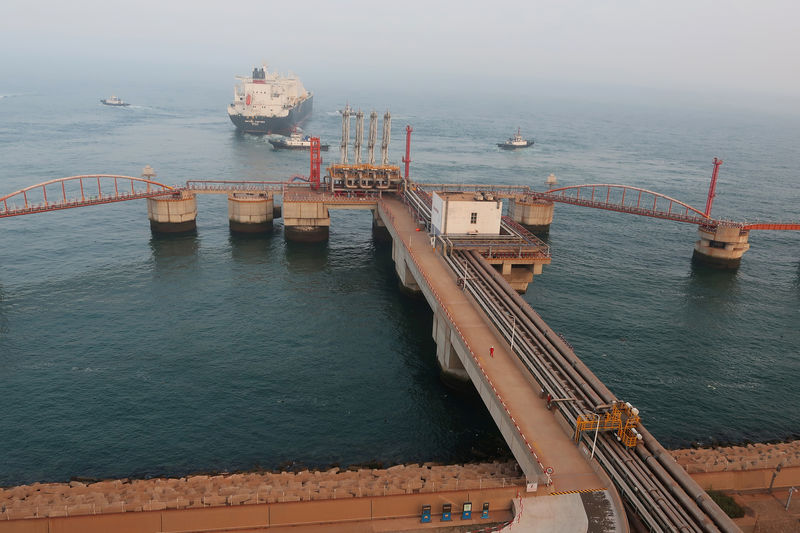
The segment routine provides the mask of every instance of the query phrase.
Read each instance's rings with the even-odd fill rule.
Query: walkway
[[[393,224],[391,230],[402,240],[419,269],[429,290],[420,285],[432,308],[436,309],[438,302],[445,309],[462,335],[464,341],[513,420],[543,467],[553,469],[551,485],[545,489],[547,493],[606,489],[606,485],[597,475],[587,459],[575,445],[570,436],[539,396],[539,386],[533,381],[506,344],[499,339],[493,327],[488,324],[483,315],[457,285],[455,275],[431,246],[428,234],[417,230],[416,222],[406,206],[398,199],[384,197],[379,206],[385,213],[384,222]],[[494,356],[489,355],[493,345]]]

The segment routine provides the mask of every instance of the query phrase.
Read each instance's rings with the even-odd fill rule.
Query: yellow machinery
[[[635,429],[640,420],[638,410],[629,403],[614,401],[611,405],[606,407],[602,413],[591,413],[579,415],[576,422],[575,441],[579,441],[581,434],[585,431],[616,431],[618,439],[627,447],[631,448],[636,446],[641,437]]]

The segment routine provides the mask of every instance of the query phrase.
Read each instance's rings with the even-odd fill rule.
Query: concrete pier
[[[404,290],[413,294],[420,294],[420,288],[414,275],[408,265],[413,263],[413,259],[409,257],[407,249],[399,239],[392,239],[392,258],[394,262],[396,271],[401,284]]]
[[[541,200],[527,199],[521,196],[516,197],[516,198],[509,200],[509,216],[516,222],[520,224],[533,233],[540,234],[545,234],[549,232],[549,228],[553,220],[554,206],[554,202],[547,200]]]
[[[528,284],[532,282],[534,275],[541,275],[544,263],[518,263],[519,260],[499,259],[490,257],[485,260],[490,264],[499,272],[512,288],[522,295],[527,291]]]
[[[284,235],[286,240],[297,242],[326,242],[329,237],[330,218],[328,209],[322,201],[290,201],[284,197],[283,209]]]
[[[392,238],[385,224],[376,210],[372,210],[373,219],[372,220],[372,236],[374,241],[386,243],[391,242]]]
[[[151,231],[159,233],[179,233],[192,231],[196,230],[197,205],[194,193],[183,192],[169,196],[147,198],[148,216],[150,221]]]
[[[272,193],[229,193],[228,198],[228,208],[229,222],[231,231],[249,233],[267,232],[273,228],[274,205]]]
[[[535,492],[548,482],[542,461],[559,473],[558,478],[548,490],[567,491],[591,490],[606,486],[564,430],[540,397],[540,388],[532,384],[530,372],[523,368],[506,343],[499,339],[480,311],[470,301],[469,296],[458,286],[455,275],[442,259],[441,254],[431,246],[430,237],[419,229],[416,219],[398,199],[384,197],[378,205],[378,211],[393,239],[393,257],[399,277],[406,288],[415,287],[430,305],[434,316],[432,332],[437,344],[437,359],[446,380],[468,377],[491,415],[527,479],[526,493]]]
[[[464,389],[468,390],[473,388],[470,378],[464,366],[461,361],[451,338],[453,334],[453,330],[447,318],[443,314],[440,309],[433,316],[432,336],[437,346],[436,358],[440,368],[442,380],[447,385],[457,389]]]
[[[699,239],[695,244],[692,261],[720,268],[737,268],[740,264],[742,255],[750,248],[748,241],[750,231],[742,229],[739,225],[720,225],[715,227],[705,226],[699,226],[698,231]]]

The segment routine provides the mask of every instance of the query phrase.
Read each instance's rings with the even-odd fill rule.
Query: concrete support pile
[[[304,201],[288,201],[284,198],[283,208],[284,234],[286,240],[298,242],[323,242],[328,240],[329,236],[330,216],[327,208],[322,202]]]
[[[453,388],[471,390],[473,386],[469,376],[457,353],[456,349],[451,341],[451,337],[454,333],[451,325],[449,321],[443,314],[441,310],[437,310],[433,318],[432,335],[437,347],[436,355],[443,381]]]
[[[703,226],[698,227],[699,240],[695,244],[693,255],[693,260],[708,265],[723,268],[738,268],[742,256],[750,247],[748,242],[749,232],[736,225],[720,225],[715,227]]]
[[[196,198],[193,193],[184,192],[169,196],[147,198],[148,215],[152,232],[160,233],[177,233],[188,232],[196,230],[196,221],[197,211]]]
[[[506,282],[518,293],[523,294],[527,291],[528,284],[532,282],[534,275],[541,275],[543,268],[543,263],[521,264],[515,264],[513,260],[498,260],[490,258],[486,261],[493,266],[503,277]]]
[[[547,200],[535,200],[520,196],[509,201],[509,214],[514,221],[520,224],[533,233],[540,234],[545,234],[549,232],[549,228],[553,220],[554,206],[554,202]]]
[[[414,261],[408,255],[407,249],[400,239],[393,239],[392,254],[392,258],[395,264],[395,268],[402,286],[407,291],[414,294],[420,294],[420,288],[415,278],[408,265]]]
[[[384,222],[376,210],[372,210],[373,219],[372,222],[372,232],[373,240],[377,242],[391,242],[392,238]]]
[[[271,194],[263,193],[256,194],[248,193],[230,193],[228,197],[228,206],[229,222],[231,231],[249,233],[265,232],[271,230],[273,226],[274,208],[274,201]]]

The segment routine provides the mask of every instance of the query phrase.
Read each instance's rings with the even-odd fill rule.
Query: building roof
[[[461,201],[465,202],[486,201],[495,201],[499,199],[492,196],[489,200],[479,193],[472,192],[448,191],[437,191],[433,193],[440,197],[449,201]]]

